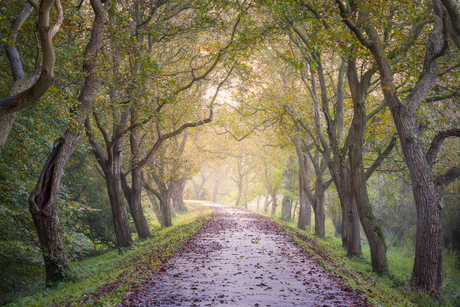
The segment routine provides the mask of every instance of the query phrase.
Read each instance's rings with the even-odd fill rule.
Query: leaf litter
[[[238,306],[370,306],[361,295],[323,269],[316,261],[314,257],[303,250],[293,241],[279,225],[267,218],[244,209],[216,204],[209,204],[213,211],[208,221],[188,243],[151,279],[137,286],[124,296],[121,306],[219,306],[223,305]]]

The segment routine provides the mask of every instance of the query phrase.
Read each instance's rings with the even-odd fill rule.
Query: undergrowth
[[[65,282],[60,283],[54,288],[37,291],[32,295],[17,299],[7,306],[114,306],[122,302],[124,293],[129,291],[158,272],[166,260],[181,248],[203,225],[209,217],[212,209],[192,202],[188,206],[188,212],[179,216],[173,220],[173,226],[169,228],[163,228],[155,227],[152,232],[152,238],[141,242],[137,242],[131,247],[120,251],[114,250],[95,257],[78,262],[72,264],[72,271]]]

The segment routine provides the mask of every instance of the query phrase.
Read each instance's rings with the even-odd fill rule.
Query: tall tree
[[[46,272],[46,280],[47,284],[63,280],[65,273],[68,269],[64,246],[62,242],[60,224],[58,214],[58,203],[57,199],[61,180],[66,162],[79,143],[82,137],[81,127],[98,92],[101,82],[98,73],[97,56],[100,51],[110,3],[103,3],[99,0],[90,0],[95,16],[90,37],[84,52],[83,69],[85,80],[78,99],[79,103],[73,117],[74,128],[69,128],[62,137],[56,140],[54,149],[46,161],[35,189],[31,193],[29,199],[29,209],[32,215],[43,253]]]
[[[393,116],[400,142],[411,178],[414,197],[417,210],[417,224],[416,247],[413,272],[415,286],[421,291],[428,294],[434,298],[441,300],[443,275],[442,225],[442,214],[441,193],[451,182],[460,176],[460,166],[454,166],[446,172],[437,176],[432,171],[438,151],[446,138],[453,136],[460,137],[460,129],[454,128],[438,132],[426,152],[423,147],[420,128],[416,121],[416,111],[436,82],[437,77],[438,59],[444,54],[448,47],[447,34],[447,26],[443,17],[443,7],[440,1],[434,0],[432,8],[434,20],[432,30],[428,36],[423,65],[423,69],[410,93],[404,98],[398,93],[392,65],[394,58],[390,51],[386,49],[383,41],[372,20],[372,10],[367,6],[364,10],[361,2],[346,7],[342,1],[336,1],[343,21],[354,34],[362,45],[366,47],[372,54],[377,64],[380,76],[382,92]],[[361,27],[356,24],[356,18],[369,20]]]
[[[132,243],[132,237],[129,228],[129,224],[127,211],[124,200],[124,195],[122,185],[122,168],[123,148],[125,133],[128,124],[129,106],[126,105],[121,107],[121,110],[113,110],[114,123],[113,126],[113,132],[110,137],[96,113],[94,115],[98,127],[104,137],[104,141],[106,150],[106,155],[97,142],[91,128],[90,119],[88,116],[85,123],[88,138],[94,155],[103,172],[112,209],[112,215],[117,241],[117,247],[129,247]]]

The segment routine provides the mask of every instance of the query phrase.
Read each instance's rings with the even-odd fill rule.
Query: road
[[[318,265],[312,256],[300,249],[296,243],[286,235],[283,229],[269,219],[246,210],[225,205],[209,204],[213,211],[209,220],[193,239],[156,274],[156,278],[140,286],[125,297],[122,306],[367,306],[360,297]]]

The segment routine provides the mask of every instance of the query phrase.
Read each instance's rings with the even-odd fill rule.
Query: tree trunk
[[[195,198],[197,200],[202,200],[202,194],[204,190],[204,182],[200,185],[199,186],[196,184],[194,179],[192,179],[192,183],[194,188]]]
[[[138,236],[140,240],[147,239],[151,235],[147,220],[144,214],[141,202],[142,186],[142,171],[140,168],[134,167],[131,172],[132,187],[130,195],[128,202],[130,210],[136,229]]]
[[[188,211],[184,203],[184,190],[187,179],[185,176],[180,179],[173,182],[170,187],[171,191],[172,206],[175,210],[177,212],[184,212]]]
[[[66,251],[62,243],[60,222],[57,211],[57,197],[59,186],[59,181],[62,175],[56,174],[56,168],[61,168],[62,160],[62,156],[67,150],[63,147],[63,143],[60,141],[54,149],[46,162],[39,180],[35,189],[30,195],[29,202],[29,207],[39,239],[44,259],[46,275],[46,285],[51,286],[54,282],[62,281],[66,270],[70,269],[67,263]]]
[[[325,238],[325,211],[324,200],[325,192],[329,185],[324,185],[323,176],[325,171],[327,167],[320,164],[319,152],[317,149],[314,157],[311,157],[314,166],[315,174],[315,184],[314,207],[313,205],[315,216],[315,235],[321,238]]]
[[[322,180],[317,179],[321,177],[317,177],[316,182],[315,202],[314,206],[315,212],[314,210],[315,216],[315,235],[321,238],[325,238],[325,216],[324,195],[325,191],[322,186],[323,184]]]
[[[411,178],[413,193],[417,211],[417,223],[416,246],[414,261],[413,278],[415,285],[421,292],[426,293],[438,300],[442,300],[443,264],[442,225],[442,206],[440,196],[443,189],[451,182],[460,175],[460,167],[455,167],[434,179],[432,169],[440,144],[425,154],[420,132],[416,123],[416,111],[436,82],[438,71],[438,58],[446,52],[448,44],[448,38],[443,16],[443,8],[439,0],[433,0],[433,26],[428,38],[422,72],[412,90],[406,97],[403,103],[396,89],[390,61],[382,45],[378,31],[370,23],[363,26],[369,39],[364,39],[358,32],[354,32],[362,44],[370,50],[378,66],[382,91],[392,114],[398,133],[401,146]],[[347,26],[356,31],[355,26],[347,21]],[[343,21],[347,20],[345,11],[342,7]]]
[[[299,174],[302,179],[301,183],[302,183],[303,190],[315,213],[315,235],[316,235],[322,238],[325,236],[325,223],[324,200],[324,193],[328,186],[323,186],[323,182],[322,177],[326,167],[323,168],[319,163],[319,153],[317,153],[313,160],[310,156],[310,151],[305,148],[306,154],[303,153],[298,139],[292,139],[295,146],[299,167]],[[314,165],[316,178],[315,183],[315,194],[313,195],[310,189],[309,175],[311,171],[310,160]]]
[[[291,167],[290,163],[288,163],[285,170],[283,171],[284,189],[286,191],[285,195],[283,195],[282,201],[281,220],[286,221],[288,221],[290,216],[291,207],[291,203],[290,196],[286,193],[290,192],[292,188],[291,184],[292,176]]]
[[[222,175],[220,169],[217,169],[215,173],[214,185],[212,197],[212,202],[217,202],[218,195],[218,191],[220,183],[222,179]]]
[[[64,170],[65,165],[70,156],[78,145],[82,136],[78,130],[67,129],[63,138],[57,139],[56,145],[44,166],[36,186],[29,196],[29,209],[32,215],[44,256],[46,275],[46,284],[49,285],[54,282],[63,280],[67,267],[65,255],[65,249],[62,242],[59,219],[57,211],[58,207],[57,201],[60,183]],[[91,37],[86,47],[84,55],[83,70],[85,74],[85,79],[83,87],[78,98],[79,104],[74,120],[77,124],[82,125],[99,90],[101,80],[97,76],[97,65],[96,56],[102,46],[102,39],[107,18],[107,10],[99,0],[91,0],[91,4],[95,14],[95,19],[91,33]]]
[[[129,193],[125,193],[133,219],[139,239],[143,240],[148,238],[151,234],[146,218],[143,211],[141,199],[143,182],[142,177],[142,168],[137,166],[140,158],[140,151],[138,143],[138,134],[137,127],[131,131],[130,138],[131,159],[133,167],[131,169],[131,187],[130,189],[126,182],[126,178],[122,178],[123,182],[123,189],[129,191]],[[139,123],[137,111],[133,110],[130,110],[131,120],[131,125],[136,125]]]
[[[121,181],[120,173],[116,171],[113,172],[109,171],[105,173],[108,192],[109,197],[111,205],[114,225],[116,235],[117,239],[117,247],[129,247],[132,243],[132,238],[129,229],[128,215],[127,212],[122,188]]]
[[[130,233],[128,216],[124,200],[124,196],[122,182],[122,163],[124,134],[120,135],[120,131],[125,131],[128,119],[128,106],[125,106],[120,115],[115,111],[113,117],[114,125],[114,129],[111,141],[107,137],[104,137],[107,156],[106,157],[96,141],[92,133],[90,121],[88,117],[85,123],[87,133],[89,141],[92,146],[92,151],[96,159],[103,171],[107,186],[107,191],[109,195],[113,217],[115,231],[117,238],[117,247],[129,247],[132,243],[132,238]],[[107,133],[98,120],[98,116],[94,115],[99,129],[106,136]],[[131,197],[134,191],[130,191]]]
[[[169,195],[169,190],[164,190],[166,191],[162,191],[160,201],[160,210],[164,219],[164,223],[163,226],[166,227],[170,227],[172,226],[172,222],[171,205]]]
[[[277,204],[277,193],[276,189],[273,189],[270,194],[271,196],[272,201],[271,216],[274,216],[276,214]]]
[[[351,179],[346,168],[340,167],[342,169],[338,175],[337,181],[334,180],[340,200],[342,212],[342,245],[346,248],[349,255],[361,255],[361,243],[359,217],[355,198],[351,192],[351,187],[350,185]]]
[[[297,228],[298,228],[307,232],[310,232],[311,224],[311,206],[308,200],[303,184],[302,179],[299,172],[299,215],[298,219]]]
[[[270,204],[270,195],[269,190],[267,187],[266,193],[264,197],[264,205],[263,209],[265,214],[269,213],[268,212],[268,208]]]
[[[373,271],[388,273],[388,267],[386,253],[387,249],[383,232],[381,226],[374,215],[371,203],[368,197],[363,158],[365,130],[366,128],[366,113],[365,102],[367,89],[369,88],[370,81],[373,71],[371,70],[365,73],[359,82],[358,77],[355,60],[348,60],[348,78],[351,91],[354,110],[354,115],[351,128],[351,140],[349,148],[349,155],[352,191],[356,201],[359,217],[370,247],[371,255],[371,259]]]
[[[148,183],[143,180],[143,184],[144,188],[148,191],[148,196],[151,202],[153,210],[155,214],[160,225],[165,225],[166,221],[160,206],[159,200],[160,196],[159,198],[153,189]]]
[[[301,170],[299,170],[299,216],[297,226],[297,228],[310,232],[311,224],[311,205],[308,199],[307,194],[305,190],[305,184],[301,174]],[[311,166],[307,159],[298,159],[299,163],[299,168],[302,167],[305,171],[305,177],[310,179]]]
[[[244,196],[243,194],[244,198],[243,196],[244,203],[243,207],[246,209],[248,209],[247,193],[248,185],[247,183],[244,188]]]
[[[238,184],[237,187],[238,188],[237,197],[235,203],[235,207],[238,207],[240,203],[242,194],[242,188],[243,190],[242,184]]]
[[[11,129],[17,117],[17,113],[15,112],[5,115],[0,115],[0,153],[2,152],[7,139],[9,135]],[[40,72],[37,68],[36,70],[26,77],[20,78],[22,79],[15,80],[15,82],[9,91],[7,95],[10,96],[15,95],[28,88],[32,86],[38,79]]]
[[[53,43],[53,38],[59,29],[63,21],[63,12],[60,1],[56,2],[53,0],[42,0],[38,5],[37,18],[36,23],[39,35],[42,55],[41,65],[33,72],[29,76],[25,77],[19,53],[16,47],[16,40],[19,31],[24,23],[28,18],[33,10],[31,4],[26,4],[24,8],[12,23],[5,50],[9,60],[14,82],[13,86],[9,91],[7,97],[0,99],[0,153],[3,148],[12,126],[15,120],[16,116],[9,116],[37,102],[44,95],[51,85],[54,77],[55,57],[55,53]],[[57,17],[53,26],[50,26],[50,15],[53,2],[57,13]]]

